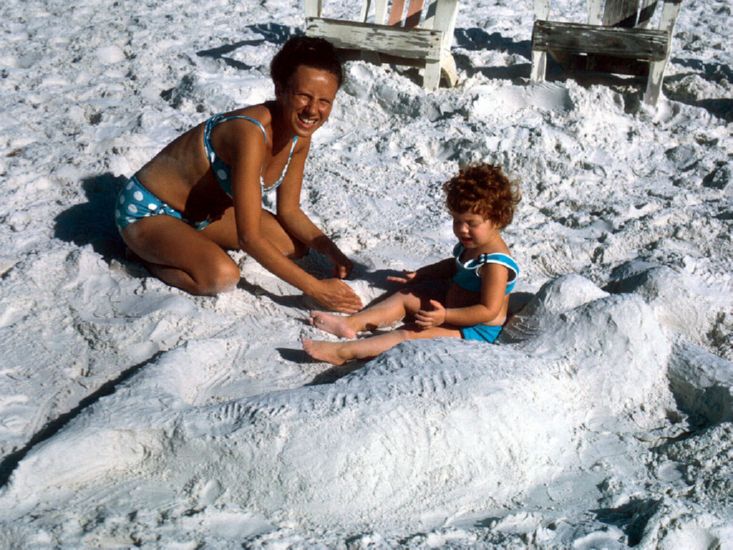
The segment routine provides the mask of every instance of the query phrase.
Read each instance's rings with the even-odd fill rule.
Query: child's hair
[[[323,70],[332,73],[337,79],[339,88],[343,81],[343,70],[341,62],[333,45],[328,41],[322,38],[302,36],[297,36],[289,39],[272,59],[270,66],[270,74],[275,85],[281,89],[287,88],[290,78],[301,65]]]
[[[462,213],[468,212],[480,215],[496,224],[501,230],[512,222],[516,205],[521,201],[521,195],[517,182],[510,180],[502,171],[501,167],[487,164],[477,164],[468,166],[460,170],[458,175],[445,182],[443,186],[446,195],[446,205],[451,212]]]

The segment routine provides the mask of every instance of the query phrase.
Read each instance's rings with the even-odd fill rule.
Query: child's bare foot
[[[304,351],[314,359],[327,362],[336,365],[342,365],[347,361],[339,352],[341,344],[337,342],[317,341],[308,339],[304,339],[302,342]]]
[[[356,338],[356,331],[350,327],[346,317],[322,311],[312,311],[310,315],[310,323],[317,328],[343,338]]]

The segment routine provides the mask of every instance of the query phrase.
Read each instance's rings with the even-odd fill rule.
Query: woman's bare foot
[[[357,334],[355,330],[348,324],[348,317],[338,315],[322,311],[312,311],[310,315],[310,323],[317,328],[343,338],[355,338]]]
[[[305,352],[314,359],[327,362],[337,366],[342,365],[347,361],[347,358],[343,357],[340,352],[342,346],[339,342],[316,341],[317,340],[304,339],[302,342],[303,348]]]

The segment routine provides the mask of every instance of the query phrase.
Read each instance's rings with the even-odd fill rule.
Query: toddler
[[[404,285],[402,289],[369,307],[354,314],[346,316],[320,311],[311,312],[310,321],[315,327],[348,340],[336,342],[305,339],[302,347],[312,358],[338,365],[356,359],[372,358],[407,339],[453,337],[493,343],[499,335],[507,317],[509,297],[519,274],[519,268],[499,232],[511,222],[520,197],[517,185],[504,174],[500,167],[486,164],[468,166],[444,184],[447,207],[453,219],[453,231],[458,240],[451,258],[388,279]],[[398,329],[357,340],[358,333],[394,323],[406,317],[411,321]]]

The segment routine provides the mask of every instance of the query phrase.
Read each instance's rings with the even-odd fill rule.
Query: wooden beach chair
[[[375,63],[388,63],[421,67],[423,71],[423,88],[430,90],[437,90],[443,73],[449,86],[455,85],[457,78],[455,63],[450,51],[453,39],[458,0],[363,0],[359,21],[333,19],[322,17],[323,0],[305,0],[305,35],[328,39],[348,58],[360,58]]]
[[[582,69],[609,73],[647,75],[647,82],[643,100],[646,104],[655,105],[660,93],[665,68],[670,54],[672,31],[681,6],[681,0],[605,0],[589,0],[588,24],[553,21],[549,20],[550,0],[534,0],[535,18],[532,36],[532,61],[531,82],[544,81],[546,68],[546,56],[549,52],[555,60],[571,70]],[[658,28],[652,29],[648,28],[656,7],[660,2],[663,6]]]

